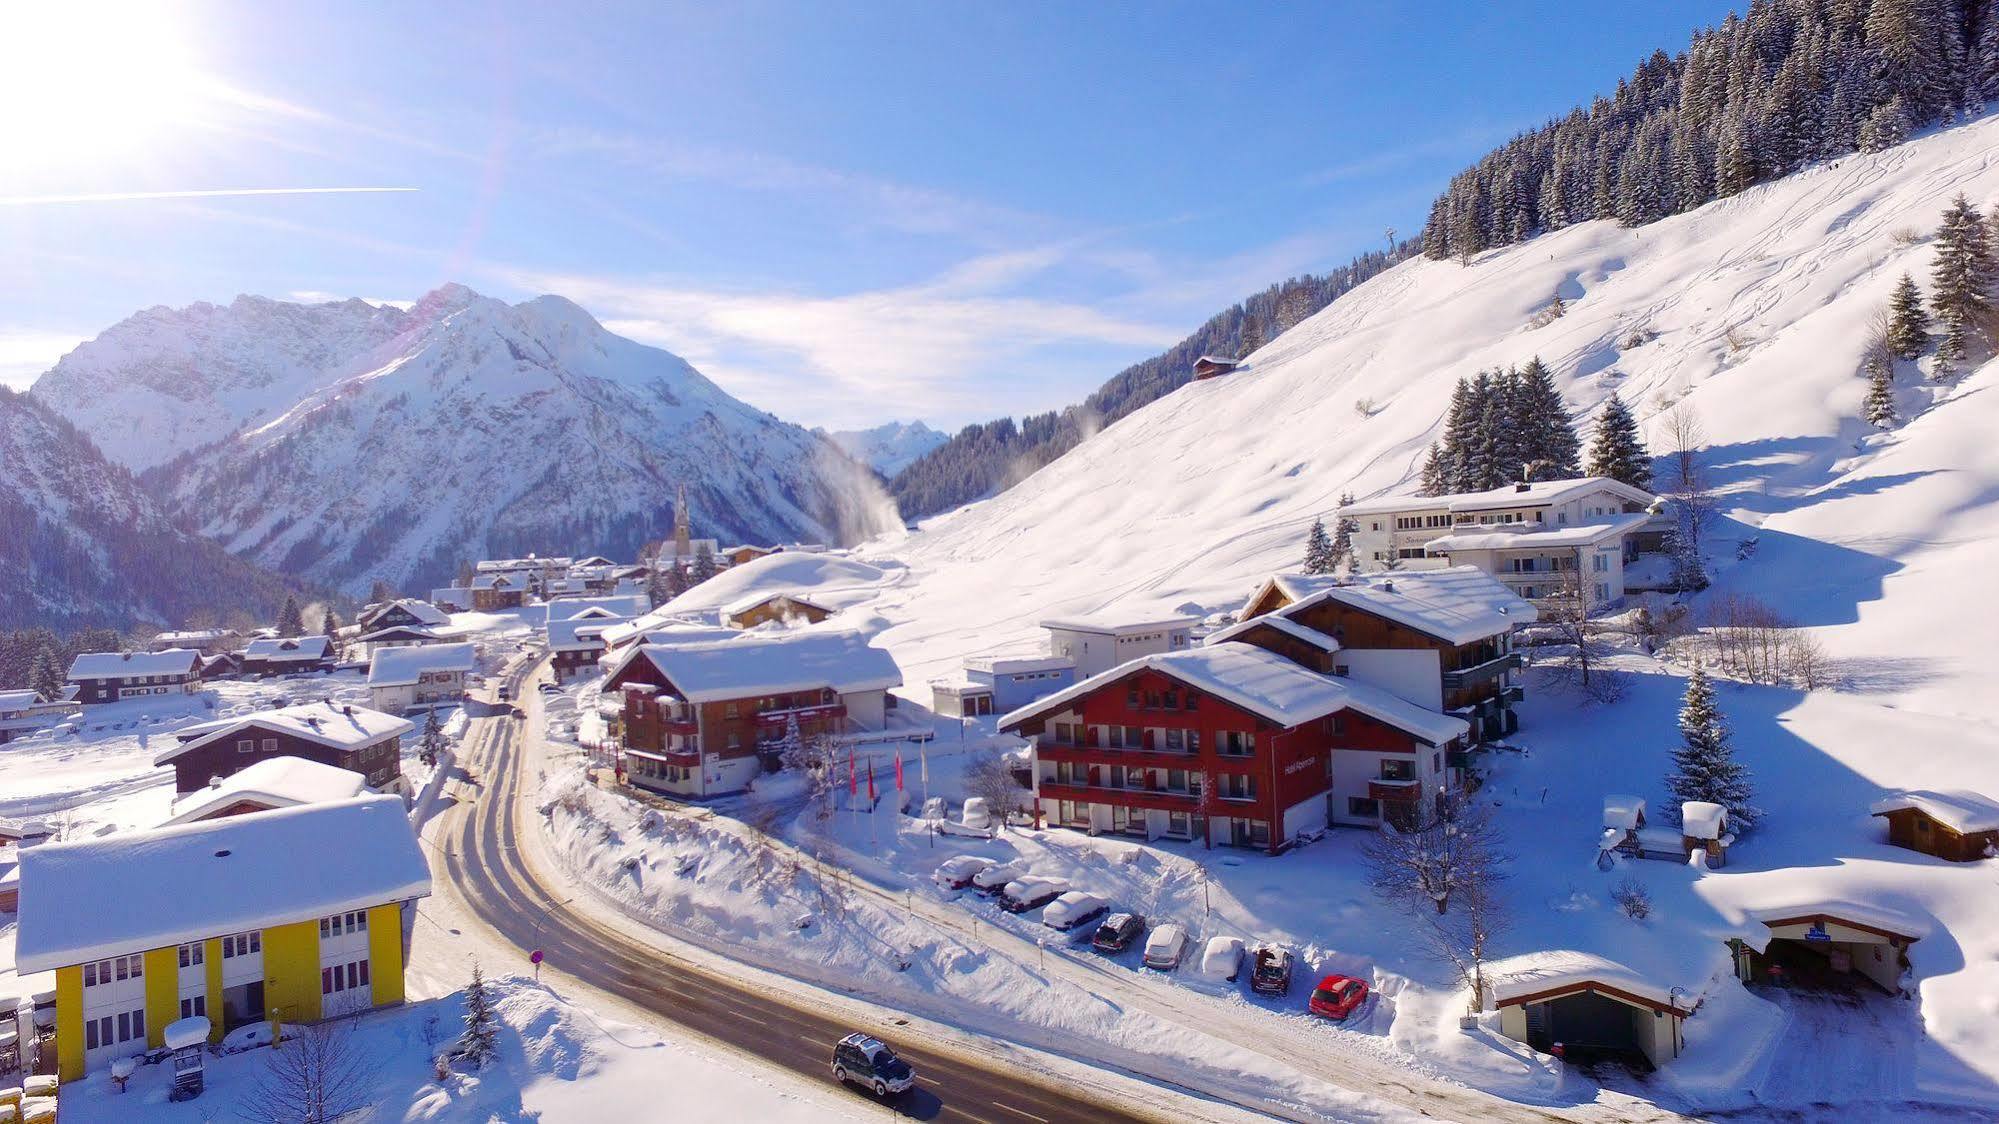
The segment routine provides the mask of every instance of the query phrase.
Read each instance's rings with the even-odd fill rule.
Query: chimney
[[[212,775],[208,784],[209,789],[219,789],[223,778],[219,775]]]
[[[1528,482],[1523,481],[1514,485],[1514,490],[1518,493],[1524,493],[1530,491],[1532,485]]]
[[[1383,581],[1381,589],[1385,592],[1393,593],[1395,589],[1393,579]]]

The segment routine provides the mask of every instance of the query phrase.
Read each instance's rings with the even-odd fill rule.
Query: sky
[[[918,417],[940,427],[1060,407],[1178,340],[1225,306],[1284,277],[1325,270],[1418,227],[1449,176],[1501,140],[1605,91],[1655,47],[1675,51],[1729,8],[1700,0],[1581,9],[1557,3],[1080,4],[970,3],[492,4],[72,3],[0,6],[0,383],[25,387],[67,349],[141,308],[258,294],[284,299],[409,301],[449,280],[513,301],[552,291],[574,299],[615,331],[682,355],[736,396],[800,424],[840,429]]]

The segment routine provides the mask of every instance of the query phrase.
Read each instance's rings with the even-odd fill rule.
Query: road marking
[[[1035,1115],[1001,1102],[991,1101],[992,1107],[1007,1111],[1028,1119],[1040,1122],[1040,1124],[1051,1124],[1047,1118]]]

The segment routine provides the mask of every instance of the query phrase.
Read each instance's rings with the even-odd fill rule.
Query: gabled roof
[[[354,798],[366,792],[366,779],[361,773],[299,757],[285,756],[260,760],[210,786],[182,796],[175,803],[172,815],[161,826],[190,822],[240,803],[254,803],[268,809]]]
[[[1875,802],[1871,808],[1872,814],[1878,816],[1904,810],[1918,811],[1955,832],[1965,834],[1999,831],[1999,802],[1976,792],[1961,790],[1909,790],[1889,796]]]
[[[1102,612],[1047,619],[1040,622],[1041,628],[1114,635],[1120,635],[1134,632],[1188,628],[1199,622],[1199,618],[1190,616],[1144,617],[1123,616],[1112,612]]]
[[[10,691],[0,691],[0,711],[24,710],[40,703],[40,695],[34,690],[12,690]]]
[[[329,656],[329,641],[324,635],[291,638],[272,638],[255,640],[247,645],[243,654],[246,659],[279,662],[302,662],[322,660]]]
[[[202,655],[194,649],[173,648],[156,652],[134,653],[103,652],[78,654],[67,675],[71,679],[117,678],[131,676],[193,674]]]
[[[422,641],[437,639],[439,635],[428,627],[410,625],[390,625],[353,637],[356,643],[367,643],[390,639],[414,639]]]
[[[719,701],[829,687],[842,694],[901,686],[901,671],[887,651],[872,646],[861,633],[846,631],[809,631],[773,632],[756,630],[730,634],[727,639],[667,645],[643,644],[627,649],[606,676],[607,685],[617,683],[620,676],[638,660],[647,660],[689,702]]]
[[[1593,490],[1607,490],[1630,502],[1648,506],[1658,498],[1653,494],[1608,477],[1580,477],[1509,485],[1485,491],[1429,496],[1407,494],[1384,496],[1342,506],[1342,515],[1371,515],[1407,511],[1461,511],[1499,510],[1520,507],[1552,506]]]
[[[375,652],[372,657],[368,683],[372,687],[414,684],[422,672],[473,672],[476,668],[476,653],[472,643],[455,643],[391,648]]]
[[[1561,525],[1527,523],[1472,525],[1461,531],[1454,531],[1424,543],[1426,550],[1434,554],[1460,550],[1511,550],[1592,546],[1638,529],[1652,518],[1649,514],[1641,512],[1602,517],[1588,523]]]
[[[1208,635],[1203,643],[1210,645],[1231,641],[1259,626],[1267,626],[1328,653],[1340,651],[1341,643],[1334,637],[1290,619],[1280,613],[1274,612],[1245,620]]]
[[[726,616],[738,615],[763,605],[778,601],[782,601],[810,609],[829,613],[833,610],[802,595],[785,592],[758,592],[732,601],[720,608],[720,613]]]
[[[243,730],[260,729],[281,732],[338,750],[349,751],[379,742],[385,738],[409,733],[414,727],[409,721],[365,707],[316,702],[267,710],[184,728],[174,733],[180,744],[156,754],[154,765],[163,765],[194,749],[218,741],[226,741]]]
[[[400,598],[395,600],[370,607],[364,611],[360,618],[363,623],[368,622],[395,609],[400,608],[417,619],[419,623],[435,627],[450,624],[449,616],[427,601],[414,598]]]
[[[1340,580],[1328,575],[1278,574],[1267,580],[1244,607],[1245,614],[1275,588],[1293,601],[1275,612],[1293,618],[1309,606],[1332,600],[1457,645],[1505,633],[1517,625],[1532,624],[1539,618],[1536,608],[1493,577],[1467,564],[1443,569],[1372,574]]]
[[[999,729],[1008,731],[1036,717],[1062,710],[1077,700],[1144,670],[1154,671],[1226,702],[1275,725],[1289,729],[1348,707],[1437,745],[1464,734],[1470,729],[1463,720],[1424,709],[1371,685],[1314,672],[1288,659],[1247,643],[1225,643],[1140,657],[1011,712],[1000,719]]]
[[[1486,971],[1497,1006],[1517,1005],[1532,999],[1547,999],[1588,989],[1611,993],[1661,1012],[1670,1011],[1683,1017],[1690,1014],[1700,993],[1689,985],[1698,981],[1653,978],[1602,956],[1574,950],[1557,950],[1514,957],[1489,965]]]
[[[21,856],[21,896],[34,907],[22,913],[17,931],[16,968],[23,973],[46,971],[83,962],[425,896],[430,892],[429,871],[400,796],[360,797],[28,848]]]
[[[608,614],[604,617],[580,616],[563,620],[551,620],[545,627],[548,646],[551,651],[576,650],[596,650],[604,647],[603,636],[608,629],[625,622],[620,618]]]

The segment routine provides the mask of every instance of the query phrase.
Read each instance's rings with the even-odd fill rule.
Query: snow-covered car
[[[984,870],[994,865],[995,860],[987,857],[974,855],[961,855],[948,859],[937,868],[932,877],[940,888],[952,891],[962,889],[972,884],[974,877]]]
[[[1009,883],[1030,873],[1029,866],[1025,862],[1014,861],[989,866],[972,876],[971,884],[975,889],[988,894],[1000,894]]]
[[[1110,915],[1102,921],[1092,939],[1092,946],[1098,951],[1110,953],[1121,953],[1132,945],[1145,931],[1145,917],[1131,912],[1118,912]]]
[[[1109,902],[1088,892],[1072,890],[1061,895],[1047,907],[1043,914],[1042,923],[1050,928],[1066,932],[1095,921],[1105,915],[1109,909]]]
[[[1185,955],[1190,940],[1184,927],[1176,923],[1167,923],[1156,927],[1146,942],[1143,955],[1143,966],[1159,970],[1171,970],[1178,967]]]
[[[1215,936],[1208,941],[1201,961],[1201,973],[1205,978],[1218,982],[1234,982],[1239,974],[1244,952],[1244,945],[1242,939],[1231,936]]]
[[[1366,982],[1350,977],[1336,974],[1324,977],[1314,989],[1308,1000],[1308,1009],[1311,1013],[1336,1020],[1346,1020],[1366,1001],[1369,990]]]
[[[1293,956],[1289,950],[1276,946],[1264,944],[1256,946],[1252,951],[1251,989],[1262,994],[1283,995],[1289,991],[1293,969]]]
[[[1068,880],[1049,876],[1028,875],[1008,883],[1002,893],[1000,901],[1001,908],[1011,913],[1023,913],[1045,905],[1071,890]]]
[[[833,1077],[842,1084],[855,1083],[871,1089],[878,1097],[905,1091],[914,1085],[916,1077],[913,1068],[879,1040],[860,1031],[847,1035],[836,1044],[832,1060]]]
[[[988,801],[982,797],[971,797],[965,801],[962,809],[960,821],[963,827],[974,830],[990,830],[992,825],[992,815]]]

